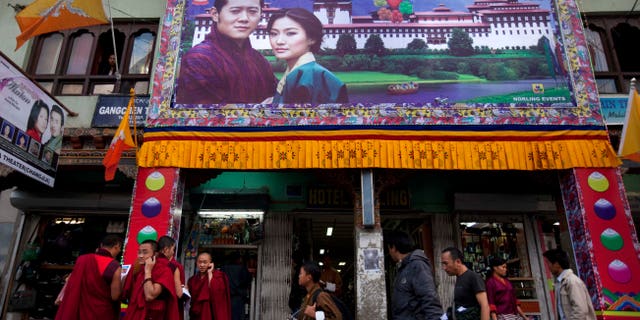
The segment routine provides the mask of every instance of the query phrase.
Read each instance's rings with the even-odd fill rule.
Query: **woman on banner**
[[[270,43],[276,58],[286,61],[287,67],[277,86],[273,100],[273,104],[308,103],[314,104],[333,103],[348,103],[347,86],[328,70],[316,62],[314,54],[319,52],[321,46],[323,34],[321,21],[312,13],[302,8],[291,8],[272,15],[266,28],[270,38]]]
[[[239,103],[260,103],[267,98],[272,96],[277,80],[274,75],[270,64],[259,52],[252,48],[249,38],[250,34],[256,29],[261,18],[263,0],[216,0],[210,13],[214,22],[211,32],[206,36],[203,42],[190,49],[182,58],[176,93],[175,102],[179,104],[216,104]]]
[[[507,278],[507,265],[505,261],[498,257],[494,257],[490,262],[490,271],[487,277],[486,286],[487,297],[490,305],[490,314],[491,320],[508,320],[529,319],[522,310],[516,297],[515,291],[511,283]]]
[[[49,109],[46,103],[41,100],[36,100],[33,105],[27,122],[27,128],[26,133],[33,139],[41,143],[42,141],[42,137],[48,125],[49,119]]]

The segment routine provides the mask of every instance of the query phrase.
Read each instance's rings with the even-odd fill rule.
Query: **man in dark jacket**
[[[423,250],[419,249],[415,249],[411,238],[405,233],[397,231],[393,231],[385,234],[384,239],[385,245],[391,258],[396,262],[397,272],[394,283],[392,299],[392,319],[404,320],[407,319],[422,319],[435,320],[440,319],[443,313],[439,298],[437,294],[430,261],[425,255]]]

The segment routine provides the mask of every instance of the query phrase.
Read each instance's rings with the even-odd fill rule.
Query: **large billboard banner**
[[[331,1],[297,0],[271,0],[262,9],[256,0],[254,11],[247,11],[246,20],[233,20],[232,5],[216,8],[213,1],[186,1],[180,50],[180,65],[175,92],[175,107],[219,107],[229,104],[324,104],[331,103],[371,105],[389,103],[422,106],[452,106],[456,104],[487,106],[574,106],[562,43],[550,2],[451,0],[447,1],[371,0]]]
[[[139,166],[174,166],[192,168],[240,169],[371,168],[509,170],[566,169],[576,167],[613,167],[620,163],[608,139],[579,10],[575,0],[269,0],[168,0],[151,94],[143,144],[138,159]]]
[[[66,113],[59,102],[28,78],[6,57],[0,53],[0,162],[24,174],[49,186],[53,187],[61,148]]]

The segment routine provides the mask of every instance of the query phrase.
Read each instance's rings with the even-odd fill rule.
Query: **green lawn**
[[[465,82],[485,82],[488,80],[471,75],[465,74],[459,75],[459,79],[455,80],[421,79],[415,76],[410,76],[402,74],[393,74],[380,72],[366,71],[354,71],[352,72],[333,72],[340,80],[350,86],[360,86],[375,85],[399,83],[412,81],[418,83],[442,83]],[[276,73],[276,77],[281,78],[282,73]]]

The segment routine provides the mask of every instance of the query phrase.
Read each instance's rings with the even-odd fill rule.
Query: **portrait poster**
[[[296,105],[336,104],[361,105],[400,104],[419,107],[469,106],[478,107],[571,107],[576,105],[555,11],[554,1],[538,0],[528,1],[426,0],[353,0],[349,1],[279,0],[266,1],[260,15],[251,22],[249,17],[243,26],[249,46],[262,57],[254,60],[219,43],[224,37],[224,28],[216,27],[214,20],[224,23],[222,13],[213,8],[214,0],[187,0],[185,3],[176,80],[172,104],[174,108],[221,108],[228,104],[254,104],[277,103],[271,97],[281,95],[280,103]],[[276,26],[278,14],[289,8],[301,8],[311,13],[322,23],[322,43],[312,58],[326,76],[322,80],[338,78],[337,85],[327,85],[314,76],[305,87],[303,70],[294,75],[302,60],[283,78],[290,62],[295,60],[285,53],[278,54],[278,50],[288,51],[290,43],[278,43]],[[273,93],[251,96],[269,80],[264,73],[272,73],[275,77]],[[270,70],[256,66],[263,76],[246,76],[252,67],[248,61],[263,59]],[[223,65],[202,60],[212,49],[221,57],[215,61],[232,61]],[[256,89],[242,95],[242,85]],[[342,83],[347,92],[334,93]],[[272,28],[268,30],[270,18],[274,20]]]
[[[0,162],[34,179],[52,187],[54,183],[62,141],[66,112],[58,101],[38,85],[31,80],[14,64],[0,52]]]

